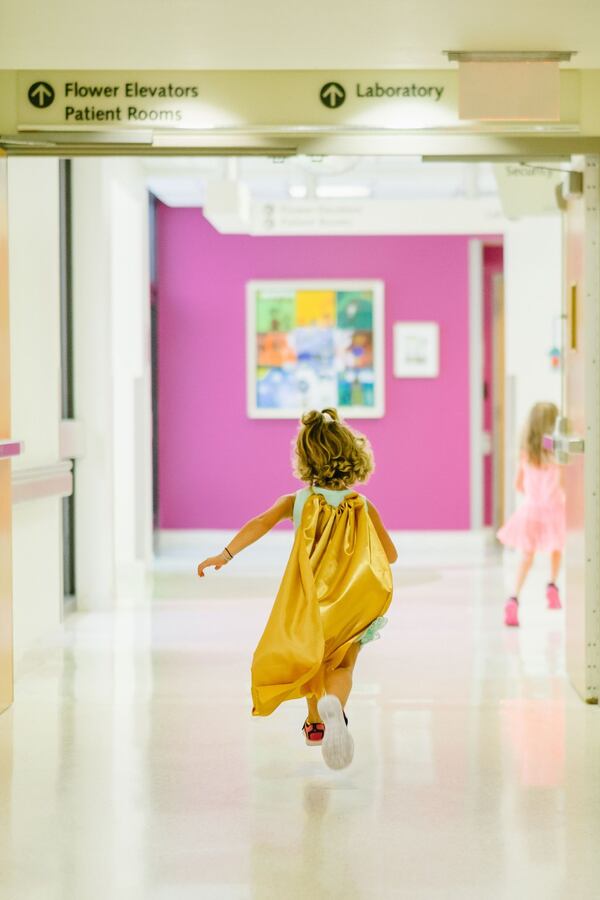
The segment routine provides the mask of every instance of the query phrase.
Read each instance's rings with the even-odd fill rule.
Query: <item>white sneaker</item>
[[[325,734],[322,744],[322,755],[327,766],[332,769],[338,770],[348,767],[352,761],[354,752],[354,743],[344,720],[343,710],[339,699],[333,695],[326,695],[318,701],[318,711],[325,725]]]

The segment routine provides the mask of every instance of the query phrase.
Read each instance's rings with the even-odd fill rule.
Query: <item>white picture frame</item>
[[[343,417],[349,419],[378,418],[384,416],[385,366],[384,301],[384,284],[381,280],[300,279],[296,280],[271,280],[251,281],[246,284],[247,378],[247,415],[253,419],[297,419],[306,409],[336,406]],[[259,351],[259,335],[267,333],[261,321],[259,330],[259,299],[262,304],[265,297],[284,298],[296,297],[299,292],[332,292],[336,295],[335,308],[339,308],[339,295],[361,294],[372,299],[372,313],[367,350],[373,365],[353,368],[344,366],[343,359],[348,350],[342,344],[348,332],[365,333],[368,329],[357,327],[353,329],[338,324],[338,318],[331,326],[334,332],[335,354],[330,376],[330,387],[315,386],[306,391],[306,401],[290,405],[264,406],[264,393],[259,403],[258,395],[259,373],[262,377],[269,366],[262,365],[259,356],[264,360],[264,345]],[[353,371],[356,382],[364,378],[364,383],[351,389],[369,400],[367,404],[338,402],[345,391],[340,384],[345,372],[349,377]],[[279,370],[289,378],[294,367],[300,367],[300,352],[295,360],[270,368]],[[281,321],[278,325],[282,334],[292,334]],[[327,331],[329,325],[310,326]],[[296,333],[301,326],[300,320],[294,326]],[[325,377],[323,384],[328,385]]]
[[[393,331],[394,361],[393,369],[395,378],[437,378],[440,372],[439,333],[439,324],[435,322],[395,322]]]

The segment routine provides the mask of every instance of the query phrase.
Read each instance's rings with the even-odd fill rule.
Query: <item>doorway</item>
[[[11,455],[19,449],[10,443],[12,437],[11,424],[10,326],[9,319],[8,262],[8,193],[7,160],[4,154],[0,153],[0,713],[12,704],[13,696],[13,619],[12,548]]]
[[[489,390],[489,384],[485,379],[493,380],[492,388],[496,385],[502,386],[505,380],[498,361],[502,358],[502,346],[504,342],[503,331],[501,327],[503,311],[502,299],[503,295],[503,285],[497,257],[495,261],[495,271],[491,259],[497,252],[497,244],[491,244],[488,253],[490,265],[490,276],[485,281],[485,290],[489,298],[484,310],[484,318],[486,347],[490,352],[486,356],[486,367],[483,373],[485,377],[484,382],[488,384],[488,392],[485,396],[480,392],[479,399],[483,398],[484,404],[482,414],[485,426],[497,419],[505,405],[503,392],[501,387],[494,390]],[[503,485],[506,466],[500,464],[496,465],[490,462],[495,457],[488,453],[489,461],[482,460],[483,468],[483,477],[486,484],[485,497],[485,516],[489,524],[494,525],[501,517],[504,494]],[[269,201],[264,203],[258,211],[255,221],[255,228],[264,230],[262,234],[248,234],[244,237],[251,243],[255,243],[263,237],[267,237],[266,228],[271,228],[271,237],[278,239],[291,236],[272,234],[273,226],[269,226],[264,214],[267,207],[271,207],[270,215],[283,215],[285,204],[289,203],[290,195],[284,200],[271,197]],[[134,402],[133,409],[138,411],[146,409],[145,403],[151,399],[151,394],[146,395],[146,383],[139,375],[134,378],[135,383],[132,387]],[[348,168],[350,160],[343,160],[344,168],[342,172],[327,174],[324,187],[335,188],[335,180],[343,174],[346,178],[348,171],[353,172],[353,179],[360,165]],[[504,445],[502,438],[504,427],[498,426],[492,433],[490,441],[493,450],[497,445],[497,454],[499,459]],[[142,525],[142,531],[128,533],[127,537],[136,553],[141,550],[141,543],[145,538],[139,538],[146,526]],[[143,483],[146,478],[145,470],[134,465],[128,472],[133,472],[137,479],[142,471],[142,478],[137,482],[134,477],[135,491],[144,490]],[[307,191],[311,189],[311,179],[314,179],[314,172],[310,172],[310,167],[322,164],[312,159],[308,167],[306,182]],[[141,419],[134,418],[139,429],[139,434],[143,434],[150,422],[145,420],[143,413]],[[121,209],[127,211],[129,207],[129,202],[121,196]],[[155,477],[154,484],[154,509],[157,505],[157,486]],[[125,485],[132,483],[127,473],[123,473],[124,477],[121,483]],[[379,159],[381,169],[389,179],[390,172],[385,173],[385,161]],[[213,159],[208,161],[216,168],[217,164],[222,165],[222,160]],[[290,187],[296,189],[302,186],[295,182],[288,185],[288,195]],[[138,344],[135,348],[136,354],[143,351],[143,346]],[[270,165],[281,167],[281,161],[270,161]],[[155,272],[155,265],[148,265],[151,275]],[[329,199],[335,198],[338,203],[340,198],[330,192]],[[156,191],[156,178],[159,176],[153,175],[154,188]],[[125,421],[128,414],[124,408],[124,415],[121,421]],[[155,325],[151,330],[156,337],[157,329]],[[496,316],[496,327],[492,327]],[[95,337],[99,338],[100,332],[97,332]],[[114,510],[109,515],[114,518]],[[332,237],[332,235],[324,235],[324,237]],[[297,222],[293,227],[298,228]],[[147,195],[145,201],[147,209]],[[125,230],[121,235],[125,237]],[[147,408],[151,408],[150,401]],[[432,442],[436,436],[432,435]],[[279,218],[280,225],[283,220]],[[156,416],[154,423],[156,428]]]

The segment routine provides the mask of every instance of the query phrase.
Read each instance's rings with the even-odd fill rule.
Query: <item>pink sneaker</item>
[[[548,609],[561,609],[562,607],[557,586],[553,583],[549,583],[546,590],[546,596],[548,604]]]
[[[518,602],[516,598],[512,597],[505,604],[505,626],[515,627],[519,626],[518,615]]]

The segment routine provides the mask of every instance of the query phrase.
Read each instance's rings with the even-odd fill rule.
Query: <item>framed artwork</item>
[[[247,396],[248,415],[252,418],[297,418],[308,409],[334,406],[347,418],[382,417],[384,412],[384,289],[381,281],[252,281],[247,284]]]
[[[408,322],[394,324],[394,375],[399,378],[434,378],[439,376],[439,324],[434,322]]]

